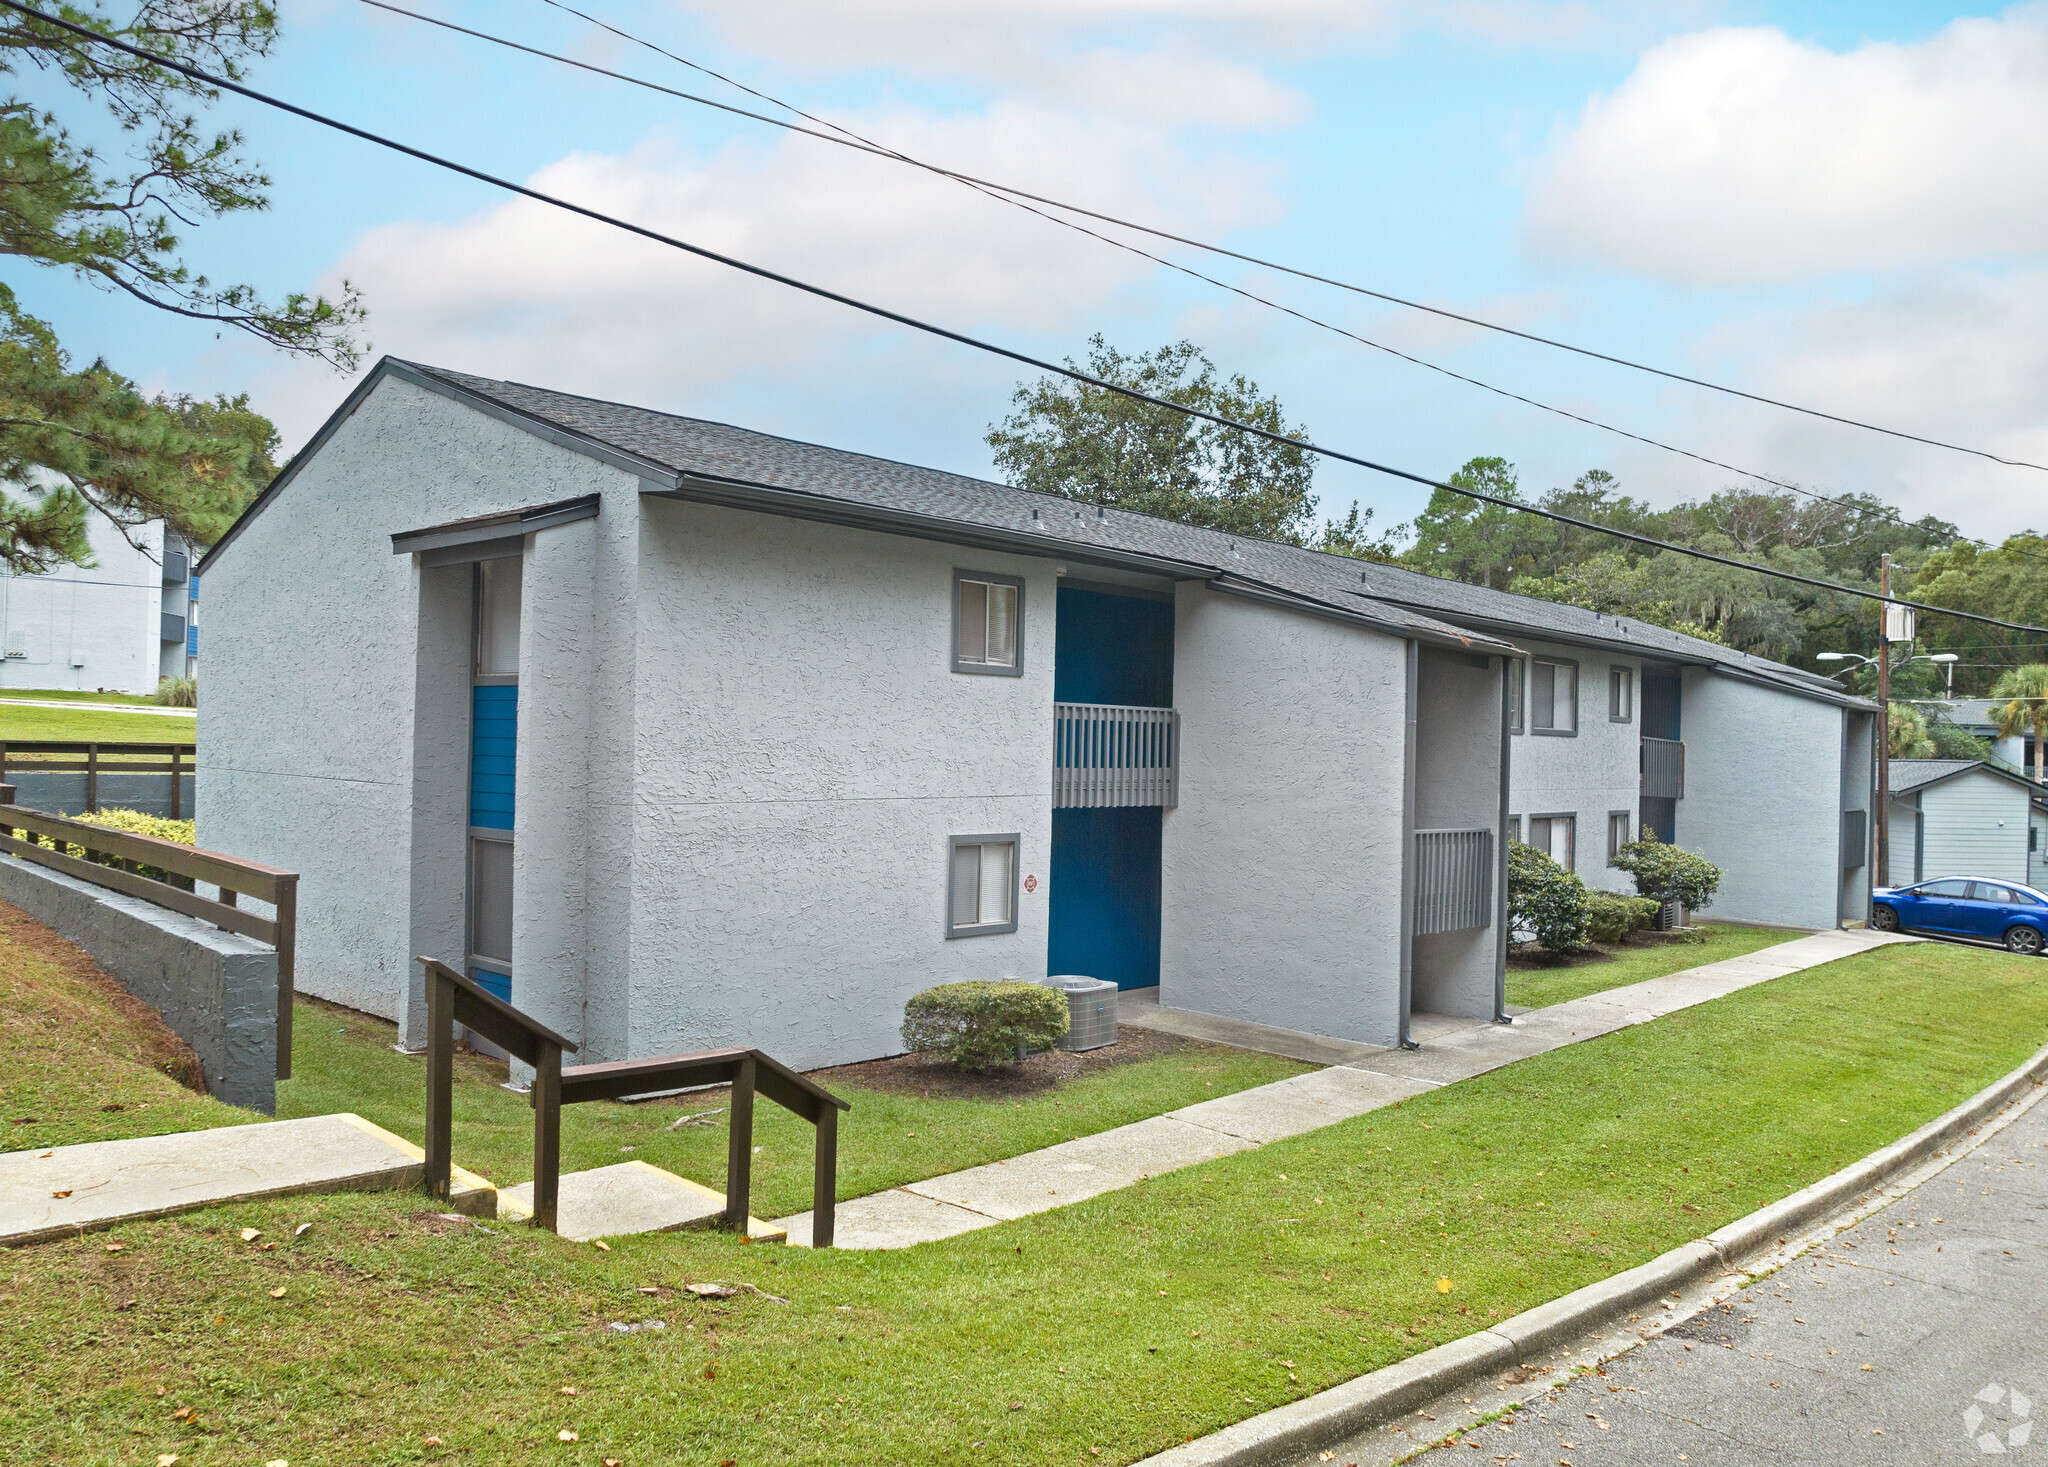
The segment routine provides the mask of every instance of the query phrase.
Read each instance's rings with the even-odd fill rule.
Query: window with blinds
[[[1574,851],[1575,815],[1559,815],[1530,816],[1527,844],[1549,855],[1551,859],[1568,871],[1574,868]]]
[[[1006,675],[1021,675],[1022,581],[1016,578],[956,571],[954,618],[954,672]]]
[[[1607,857],[1610,862],[1618,855],[1622,847],[1630,842],[1630,813],[1626,811],[1617,811],[1609,813],[1607,836]]]
[[[1537,734],[1575,735],[1577,731],[1577,686],[1578,666],[1575,662],[1532,660],[1530,664],[1528,706],[1530,727]]]
[[[1017,869],[1018,834],[955,836],[949,842],[948,936],[980,935],[1016,931]]]
[[[1631,667],[1610,665],[1610,721],[1622,723],[1632,722],[1634,715],[1634,673]]]

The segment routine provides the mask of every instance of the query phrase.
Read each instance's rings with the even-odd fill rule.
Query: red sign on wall
[[[1024,878],[1023,887],[1026,893],[1032,893],[1037,889],[1038,881],[1036,875],[1028,875]]]

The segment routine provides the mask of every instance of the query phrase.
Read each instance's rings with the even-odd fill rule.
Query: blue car
[[[2026,955],[2039,955],[2048,945],[2048,896],[2031,887],[1952,876],[1903,887],[1875,889],[1870,925],[1882,931],[1908,930],[2001,943],[2010,951]]]

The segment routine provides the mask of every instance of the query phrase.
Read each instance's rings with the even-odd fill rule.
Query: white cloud
[[[1785,282],[1846,271],[2030,256],[2048,246],[2048,8],[2027,4],[1991,19],[1960,19],[1924,42],[1867,44],[1842,54],[1793,39],[1776,29],[1720,27],[1653,46],[1619,89],[1591,100],[1575,123],[1561,130],[1534,174],[1526,203],[1525,234],[1532,251],[1551,262],[1609,266],[1686,285],[1715,286]]]

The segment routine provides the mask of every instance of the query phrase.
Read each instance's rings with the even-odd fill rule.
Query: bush
[[[1587,914],[1588,931],[1592,941],[1605,944],[1622,943],[1634,932],[1647,929],[1655,920],[1660,908],[1658,903],[1645,898],[1598,890],[1589,891]]]
[[[1692,912],[1709,907],[1723,875],[1720,869],[1700,855],[1657,840],[1653,835],[1623,845],[1609,864],[1632,875],[1639,895],[1658,903],[1677,902]]]
[[[939,985],[917,994],[906,1005],[901,1034],[908,1051],[940,1055],[964,1071],[983,1071],[1019,1058],[1021,1054],[1050,1048],[1070,1028],[1069,1006],[1065,994],[1040,984],[1018,981],[975,981]]]
[[[194,820],[174,820],[124,808],[103,808],[71,817],[79,822],[157,838],[188,846],[196,843],[196,826]],[[190,889],[190,878],[174,877],[163,869],[148,865],[139,865],[138,874]],[[84,859],[87,849],[74,843],[53,842],[60,851]],[[116,865],[115,858],[101,855],[100,864]]]
[[[1509,849],[1508,912],[1511,928],[1533,933],[1537,941],[1547,950],[1562,953],[1578,952],[1588,945],[1588,919],[1589,891],[1582,880],[1553,861],[1548,855],[1520,841],[1511,841]]]
[[[151,701],[159,705],[196,708],[196,679],[187,677],[163,677]]]

